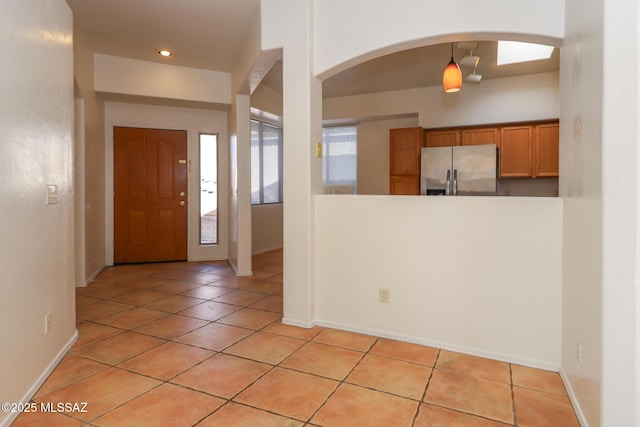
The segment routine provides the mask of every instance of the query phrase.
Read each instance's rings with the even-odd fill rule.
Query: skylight
[[[546,45],[509,41],[499,41],[498,45],[497,66],[538,60],[549,59],[555,47]]]

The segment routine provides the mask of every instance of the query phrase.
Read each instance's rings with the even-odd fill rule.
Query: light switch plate
[[[57,185],[47,185],[46,201],[47,205],[56,204],[58,203],[58,192]]]

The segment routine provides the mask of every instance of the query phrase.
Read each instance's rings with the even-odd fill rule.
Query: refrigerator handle
[[[453,195],[457,195],[457,169],[454,169],[453,174],[453,180],[452,193]]]
[[[445,195],[450,195],[451,191],[451,170],[447,170],[446,176],[446,180]]]

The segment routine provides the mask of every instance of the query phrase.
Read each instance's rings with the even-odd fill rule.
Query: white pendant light
[[[480,82],[482,78],[482,75],[476,74],[476,68],[475,66],[472,74],[467,74],[464,79],[464,82],[475,86],[479,85]]]
[[[458,48],[463,49],[469,51],[469,55],[467,55],[460,59],[460,66],[468,67],[473,68],[477,67],[480,58],[472,53],[478,49],[479,42],[462,42],[458,44]]]
[[[474,56],[472,51],[471,53],[470,51],[470,55],[464,56],[464,57],[460,59],[460,66],[471,67],[476,68],[480,59],[478,56]]]

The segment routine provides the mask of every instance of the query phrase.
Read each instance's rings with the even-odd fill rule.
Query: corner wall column
[[[250,175],[251,165],[250,146],[251,142],[250,127],[250,95],[236,95],[233,101],[229,121],[230,149],[230,186],[231,184],[229,227],[229,260],[238,276],[247,276],[252,274],[251,254],[252,250],[251,231],[251,188]]]
[[[314,196],[322,189],[322,159],[315,157],[315,144],[322,141],[322,84],[313,74],[312,64],[313,60],[313,2],[309,0],[262,0],[263,20],[263,50],[282,47],[283,51],[283,196],[284,295],[283,322],[305,327],[312,327],[315,320],[314,219]]]

